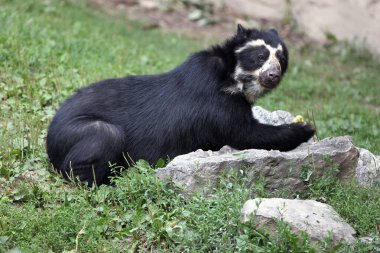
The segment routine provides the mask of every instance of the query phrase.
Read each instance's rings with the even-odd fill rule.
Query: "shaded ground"
[[[155,1],[117,0],[91,0],[92,7],[101,9],[109,14],[116,15],[124,15],[129,19],[136,20],[140,22],[148,29],[160,28],[166,31],[180,33],[192,38],[208,41],[225,39],[230,36],[235,29],[236,25],[239,23],[251,28],[276,28],[281,34],[284,39],[288,41],[294,46],[303,46],[312,42],[298,30],[296,24],[290,19],[279,22],[273,20],[249,18],[220,7],[216,12],[206,6],[204,10],[197,6],[182,5],[178,4],[163,5]],[[197,18],[197,12],[200,16]]]

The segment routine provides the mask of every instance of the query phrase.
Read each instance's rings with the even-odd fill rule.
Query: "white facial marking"
[[[260,39],[256,40],[255,40],[247,42],[244,46],[240,48],[235,51],[237,53],[239,53],[249,47],[256,47],[263,46],[267,46],[267,45],[264,40]]]
[[[264,40],[260,39],[256,40],[253,40],[248,42],[242,47],[236,50],[235,52],[238,53],[249,47],[254,47],[265,46],[269,51],[273,50],[277,51],[283,51],[283,48],[281,44],[277,44],[279,45],[275,48],[271,47],[270,45],[266,44]]]
[[[269,50],[270,54],[267,61],[264,63],[261,69],[263,71],[265,71],[271,67],[271,66],[276,65],[280,67],[281,69],[279,61],[276,56],[276,54],[278,50],[277,48],[274,48],[268,45],[266,45],[266,48]]]
[[[281,68],[279,61],[276,56],[277,51],[283,52],[283,48],[281,44],[280,44],[275,48],[265,43],[265,41],[261,39],[253,40],[248,42],[243,46],[234,52],[239,53],[246,49],[250,47],[254,47],[265,46],[270,53],[268,58],[261,68],[257,69],[253,71],[244,71],[238,63],[234,71],[233,78],[237,81],[236,85],[227,88],[225,91],[232,94],[243,92],[245,96],[249,102],[254,103],[257,99],[269,90],[259,84],[258,80],[261,73],[272,67],[276,65]],[[247,83],[243,83],[237,79],[242,74],[246,74],[255,77],[251,82]]]

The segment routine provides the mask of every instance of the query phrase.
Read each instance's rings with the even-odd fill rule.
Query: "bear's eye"
[[[239,63],[243,70],[250,71],[260,68],[268,58],[270,54],[271,53],[267,50],[265,46],[260,46],[256,47],[250,47],[246,48],[238,53],[238,57]]]
[[[282,53],[279,51],[276,52],[276,57],[281,60],[282,59],[284,59],[285,58],[283,54],[284,53]]]
[[[283,54],[282,54],[278,52],[277,51],[276,56],[281,63],[285,63],[286,61],[286,60]]]

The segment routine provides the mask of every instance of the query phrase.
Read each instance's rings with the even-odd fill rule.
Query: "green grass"
[[[227,175],[209,199],[198,196],[188,199],[182,197],[174,186],[162,184],[153,177],[153,168],[142,162],[115,180],[115,187],[85,188],[73,186],[62,181],[47,162],[44,147],[47,126],[59,104],[78,88],[96,80],[132,74],[157,73],[168,70],[180,63],[192,52],[202,47],[201,42],[156,30],[146,30],[137,23],[109,16],[72,1],[42,1],[0,0],[0,208],[0,253],[15,248],[28,252],[58,252],[76,250],[80,252],[160,251],[175,252],[212,252],[316,252],[307,239],[299,240],[290,232],[288,227],[280,223],[278,236],[272,237],[255,228],[254,224],[242,224],[239,220],[241,205],[250,197],[271,196],[294,197],[290,194],[266,192],[261,182],[248,189],[240,175]],[[378,97],[380,90],[377,79],[380,64],[367,52],[342,45],[335,45],[329,48],[314,48],[292,49],[290,68],[281,88],[261,100],[259,104],[271,110],[283,109],[303,116],[313,113],[320,137],[351,134],[355,144],[379,155],[380,104]],[[311,184],[304,197],[322,200],[332,205],[362,236],[378,234],[380,197],[379,185],[364,190],[352,182],[343,183],[326,177]],[[371,252],[370,246],[357,245],[352,248],[343,247],[338,250],[357,252]],[[319,249],[330,252],[334,250],[327,240]]]

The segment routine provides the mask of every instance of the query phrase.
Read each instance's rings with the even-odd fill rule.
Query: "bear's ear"
[[[247,32],[247,29],[245,28],[240,24],[238,24],[237,27],[237,35],[242,36],[246,36]]]
[[[270,29],[268,30],[276,35],[279,35],[278,31],[276,29],[272,28]]]

